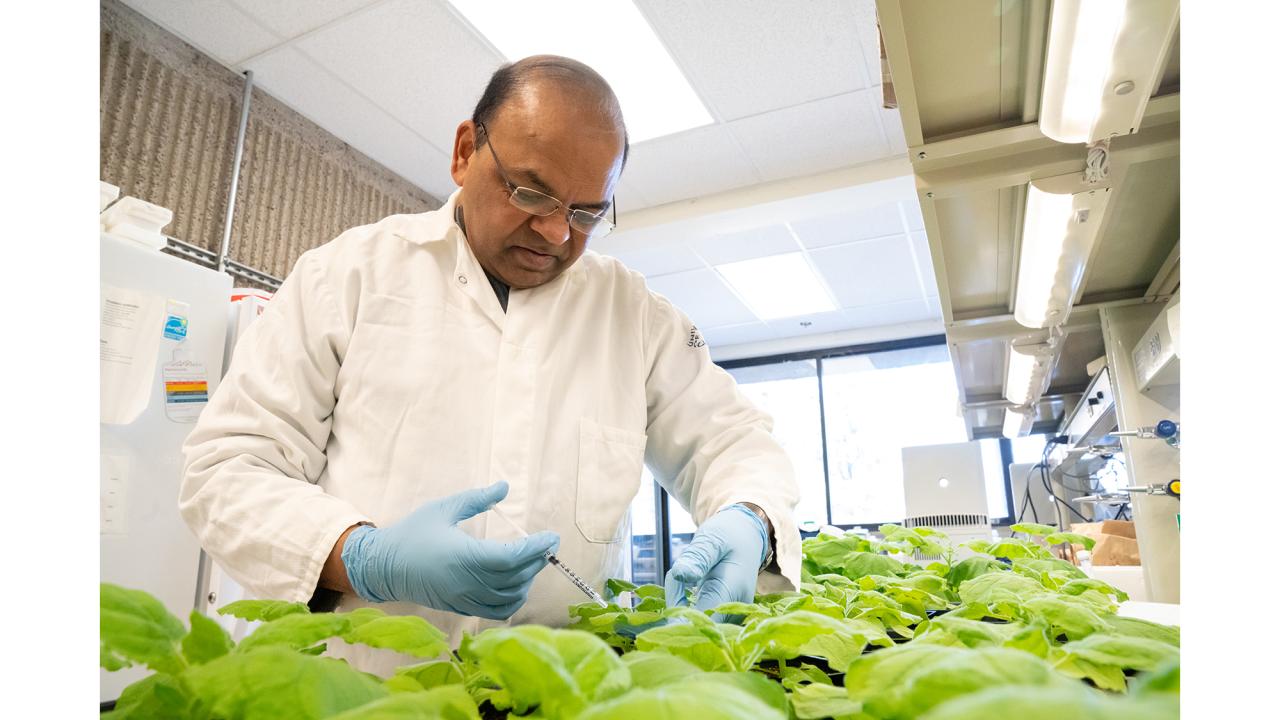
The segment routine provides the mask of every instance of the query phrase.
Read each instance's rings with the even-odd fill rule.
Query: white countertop
[[[1126,601],[1119,605],[1118,615],[1147,620],[1167,625],[1180,626],[1180,605],[1176,604],[1132,601]]]

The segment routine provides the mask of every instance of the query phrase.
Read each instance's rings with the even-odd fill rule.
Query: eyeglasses
[[[599,239],[609,234],[614,228],[614,224],[605,217],[605,211],[596,214],[580,209],[567,208],[562,202],[553,197],[534,189],[515,185],[508,177],[499,160],[490,137],[487,142],[501,178],[510,191],[509,202],[518,209],[536,216],[547,216],[555,213],[563,208],[568,211],[568,222],[571,228],[592,239]],[[483,123],[478,123],[478,129],[487,136],[487,129]]]

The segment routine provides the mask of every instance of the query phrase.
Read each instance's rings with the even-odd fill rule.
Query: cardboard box
[[[1091,535],[1112,535],[1136,539],[1136,533],[1133,521],[1104,520],[1100,522],[1071,524],[1071,531],[1082,534]]]
[[[1071,524],[1071,531],[1091,538],[1096,542],[1091,554],[1091,563],[1095,566],[1129,566],[1141,564],[1134,525],[1132,521],[1105,520],[1100,522]],[[1083,550],[1083,546],[1075,545],[1076,552]]]

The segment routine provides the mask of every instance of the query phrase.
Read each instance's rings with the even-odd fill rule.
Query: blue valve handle
[[[1178,434],[1178,424],[1170,420],[1165,419],[1158,422],[1155,428],[1155,433],[1157,437],[1164,438],[1171,438]]]

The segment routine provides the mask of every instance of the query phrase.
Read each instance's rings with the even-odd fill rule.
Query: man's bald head
[[[501,66],[492,76],[473,112],[472,121],[478,125],[490,125],[492,120],[509,101],[527,92],[535,90],[545,83],[559,90],[575,95],[584,108],[593,108],[598,115],[611,121],[623,135],[624,144],[622,162],[624,167],[629,153],[629,142],[619,102],[611,87],[601,75],[587,65],[569,58],[552,55],[535,55]],[[482,147],[487,140],[483,134],[477,138],[477,147]]]

